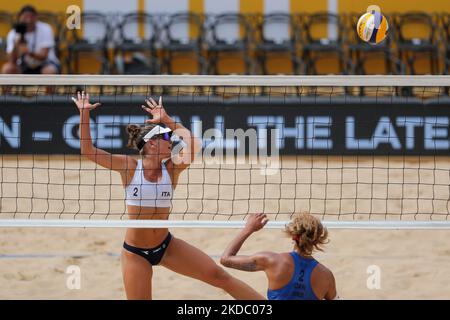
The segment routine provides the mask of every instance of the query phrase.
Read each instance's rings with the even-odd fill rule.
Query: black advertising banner
[[[348,100],[329,99],[324,102],[318,99],[244,98],[229,100],[200,97],[166,97],[163,102],[167,111],[176,121],[181,122],[203,140],[203,146],[228,149],[239,148],[238,136],[243,134],[249,142],[255,136],[258,149],[277,147],[281,155],[450,155],[450,104],[448,99],[426,104],[414,99],[389,100],[361,99]],[[0,154],[79,154],[78,130],[79,114],[69,96],[49,98],[39,98],[28,100],[17,98],[1,99],[0,104]],[[127,138],[125,128],[128,123],[143,124],[148,117],[141,107],[144,96],[123,97],[97,97],[103,104],[91,113],[91,127],[92,137],[96,146],[114,153],[132,153],[126,147]]]

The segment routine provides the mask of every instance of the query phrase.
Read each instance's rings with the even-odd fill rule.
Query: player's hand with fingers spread
[[[101,105],[100,103],[91,104],[89,101],[89,94],[82,91],[81,94],[78,90],[77,95],[77,99],[73,97],[72,98],[72,99],[77,106],[80,112],[81,112],[84,110],[92,110]]]
[[[247,220],[245,227],[246,230],[250,232],[255,232],[261,229],[267,224],[268,220],[266,214],[262,213],[259,213],[255,214],[251,214]]]
[[[147,106],[143,105],[142,106],[143,109],[152,116],[152,119],[149,119],[145,121],[148,123],[165,123],[169,118],[169,117],[164,108],[162,104],[162,97],[159,98],[159,103],[157,103],[151,98],[145,100]]]

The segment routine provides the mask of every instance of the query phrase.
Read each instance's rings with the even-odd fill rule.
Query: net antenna
[[[450,229],[450,165],[449,114],[450,98],[445,93],[450,85],[450,76],[198,76],[12,75],[0,75],[0,88],[5,91],[0,102],[1,199],[0,206],[0,227],[23,227],[242,228],[249,213],[266,212],[270,220],[266,228],[284,228],[295,212],[307,211],[319,217],[328,228],[363,229]],[[97,146],[118,154],[125,149],[124,126],[129,123],[143,123],[147,116],[136,111],[145,97],[163,95],[167,111],[203,141],[203,153],[182,175],[173,196],[169,220],[128,219],[123,188],[119,175],[80,158],[77,127],[79,119],[71,98],[78,89],[89,91],[93,99],[103,104],[92,114],[92,134]],[[256,154],[252,153],[251,141],[255,136]],[[362,97],[360,87],[365,89]]]

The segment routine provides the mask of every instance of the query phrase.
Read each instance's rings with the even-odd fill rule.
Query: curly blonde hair
[[[310,256],[313,252],[315,250],[323,251],[322,246],[328,242],[328,231],[316,217],[307,212],[303,212],[294,215],[290,223],[286,227],[285,232],[293,239],[300,254]]]

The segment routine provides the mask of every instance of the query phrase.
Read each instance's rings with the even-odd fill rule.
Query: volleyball
[[[386,37],[388,33],[389,26],[386,18],[378,11],[370,11],[361,16],[357,24],[357,31],[358,35],[362,40],[371,44],[378,44],[382,42]]]

